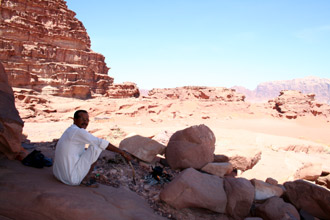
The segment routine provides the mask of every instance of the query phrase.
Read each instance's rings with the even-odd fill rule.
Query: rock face
[[[243,102],[246,97],[242,94],[238,93],[233,89],[229,89],[221,87],[210,87],[190,86],[183,87],[174,88],[158,89],[153,89],[148,93],[149,97],[154,98],[169,99],[173,99],[188,100],[197,99],[214,100],[228,102]]]
[[[167,146],[165,154],[167,162],[172,169],[183,169],[193,167],[191,168],[200,169],[208,163],[212,162],[214,158],[215,142],[215,138],[214,134],[211,129],[204,125],[197,125],[199,126],[194,126],[175,132],[171,137]]]
[[[256,214],[258,217],[262,217],[262,219],[275,220],[281,219],[284,220],[300,220],[300,217],[298,212],[292,204],[284,202],[283,199],[275,196],[269,199],[261,205],[257,206],[256,210]]]
[[[301,180],[297,180],[293,182],[287,182],[283,185],[286,189],[285,195],[292,204],[298,209],[302,209],[314,216],[321,219],[330,219],[330,191],[326,189],[306,181]]]
[[[109,69],[104,61],[104,56],[94,52],[90,49],[91,45],[90,39],[82,22],[75,18],[75,13],[68,9],[64,0],[48,0],[42,1],[34,0],[30,1],[12,0],[2,0],[0,7],[0,60],[4,65],[7,71],[8,77],[12,87],[30,88],[42,93],[69,97],[88,98],[93,94],[105,94],[113,83],[113,79],[107,75]]]
[[[247,179],[241,178],[237,178],[227,177],[225,178],[224,179],[224,186],[227,197],[228,203],[227,201],[226,213],[233,217],[235,219],[244,219],[244,217],[248,216],[254,199],[254,188],[252,184]]]
[[[21,139],[23,126],[24,124],[15,106],[15,101],[12,88],[9,86],[8,81],[7,75],[4,69],[2,64],[0,62],[0,152],[4,153],[9,159],[14,159],[18,156],[23,157],[27,155],[21,146]]]
[[[276,109],[280,117],[285,116],[286,118],[293,119],[297,118],[299,116],[304,116],[308,114],[317,115],[323,115],[327,117],[330,113],[330,106],[326,104],[316,103],[314,100],[315,94],[308,94],[306,95],[298,91],[288,90],[283,90],[278,97],[272,100],[269,100],[269,102],[273,107],[273,109]]]
[[[320,102],[324,102],[330,104],[330,79],[324,79],[316,77],[305,77],[305,78],[289,80],[275,81],[260,83],[255,90],[249,90],[242,87],[232,87],[242,93],[246,95],[247,100],[252,101],[266,101],[273,98],[277,97],[282,90],[295,90],[300,91],[305,94],[313,93],[316,94],[316,100]]]
[[[227,197],[224,188],[223,183],[223,179],[213,175],[204,174],[192,168],[188,168],[178,175],[172,182],[165,186],[164,190],[161,191],[160,195],[160,199],[165,202],[178,209],[186,208],[190,207],[203,208],[211,210],[215,212],[221,213],[225,213],[226,206],[227,202]]]

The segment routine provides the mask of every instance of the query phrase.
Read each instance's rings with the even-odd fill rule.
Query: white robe
[[[107,140],[101,139],[94,136],[82,128],[80,128],[74,124],[67,128],[66,130],[58,141],[55,152],[55,158],[53,166],[53,172],[56,178],[66,184],[71,185],[79,185],[83,179],[89,171],[91,166],[98,158],[101,152],[106,149],[109,143]],[[89,147],[85,151],[85,145],[89,143]]]

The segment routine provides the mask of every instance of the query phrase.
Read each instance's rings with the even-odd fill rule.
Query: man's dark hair
[[[74,119],[78,119],[80,117],[79,114],[79,113],[83,112],[84,113],[89,113],[85,110],[77,110],[74,114]]]

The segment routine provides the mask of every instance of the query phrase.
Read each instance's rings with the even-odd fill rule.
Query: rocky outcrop
[[[2,64],[0,62],[0,152],[4,153],[9,159],[14,159],[18,157],[24,158],[26,156],[26,152],[24,150],[21,146],[22,131],[23,129],[24,123],[20,117],[18,112],[15,106],[15,101],[12,88],[9,86],[8,81],[7,75],[4,69]]]
[[[330,115],[330,105],[318,103],[314,101],[315,94],[308,94],[306,95],[298,91],[288,90],[283,90],[278,97],[272,100],[269,100],[269,104],[278,112],[278,116],[283,117],[290,119],[294,119],[300,116],[304,116],[310,114],[315,116],[320,115],[326,116]]]
[[[126,83],[119,84],[115,84],[109,87],[109,89],[105,95],[111,98],[120,98],[133,97],[137,98],[140,96],[140,92],[136,84],[131,82],[124,82]]]
[[[48,0],[42,1],[34,0],[30,1],[12,0],[2,0],[0,7],[0,60],[6,68],[11,86],[32,89],[41,93],[70,97],[85,98],[89,98],[93,94],[106,94],[113,82],[113,78],[107,75],[109,69],[106,65],[104,56],[91,50],[91,41],[82,22],[75,18],[75,13],[67,8],[65,0]],[[120,90],[121,97],[123,94]]]
[[[232,87],[239,92],[243,93],[248,101],[266,101],[273,98],[277,97],[282,90],[296,90],[301,92],[304,94],[314,93],[317,96],[315,97],[317,101],[326,103],[330,104],[330,79],[323,79],[318,77],[314,77],[310,76],[312,77],[307,77],[298,79],[277,81],[264,82],[259,84],[255,90],[249,90],[243,87],[238,87],[240,86]]]
[[[191,86],[187,86],[183,87],[172,88],[158,89],[152,89],[148,94],[150,98],[168,99],[192,100],[195,99],[220,101],[229,102],[243,102],[246,97],[242,94],[238,93],[233,89],[229,89],[221,87],[211,87]]]

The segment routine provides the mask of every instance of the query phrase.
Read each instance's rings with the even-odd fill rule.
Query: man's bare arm
[[[106,149],[107,150],[121,154],[125,159],[127,161],[133,160],[132,159],[132,158],[127,152],[122,150],[115,146],[110,143],[109,143]]]

